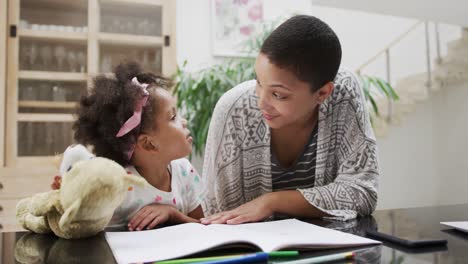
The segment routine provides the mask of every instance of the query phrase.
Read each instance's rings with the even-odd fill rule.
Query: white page
[[[320,227],[293,219],[277,221],[247,224],[231,226],[227,225],[211,225],[207,226],[193,223],[185,224],[147,231],[131,232],[106,232],[106,239],[118,263],[147,262],[178,258],[191,254],[204,251],[218,246],[242,242],[248,242],[258,245],[262,250],[267,252],[290,246],[295,246],[303,248],[307,246],[320,247],[326,246],[336,248],[345,246],[379,244],[380,242],[325,228]]]
[[[239,229],[247,230],[258,235],[252,236],[251,240],[266,252],[278,250],[285,248],[316,248],[331,247],[335,248],[375,244],[380,244],[381,242],[358,236],[318,226],[294,219],[284,220],[260,223],[247,224],[235,226]]]
[[[458,230],[464,232],[468,233],[468,221],[459,221],[455,222],[439,222],[444,225],[449,226]]]
[[[250,235],[245,232],[240,232],[231,230],[231,226],[221,225],[213,225],[207,226],[195,223],[188,223],[164,228],[145,231],[125,232],[105,232],[106,239],[118,263],[149,262],[177,258],[227,244],[243,242],[249,242]],[[216,226],[223,226],[222,231]]]

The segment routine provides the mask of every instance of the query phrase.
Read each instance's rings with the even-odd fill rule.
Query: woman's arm
[[[377,203],[377,193],[379,173],[377,145],[369,117],[368,109],[362,89],[356,77],[350,71],[342,71],[337,75],[335,93],[326,107],[333,110],[329,113],[333,118],[327,120],[327,125],[334,131],[341,131],[340,135],[332,135],[336,140],[327,143],[329,147],[329,151],[322,161],[317,160],[317,168],[323,165],[320,176],[323,182],[312,188],[299,190],[307,201],[320,209],[341,220],[353,219],[359,215],[367,215],[373,212]],[[333,161],[330,166],[328,161]]]
[[[241,206],[233,210],[223,212],[201,219],[202,224],[219,224],[223,223],[230,224],[236,224],[261,221],[276,213],[283,214],[298,218],[314,218],[328,216],[330,215],[318,209],[307,201],[299,191],[293,190],[288,191],[283,191],[268,193]]]
[[[282,191],[265,194],[268,206],[271,208],[274,213],[283,214],[293,217],[300,218],[315,218],[319,217],[330,216],[322,211],[318,209],[307,201],[304,197],[299,191],[295,190],[290,190],[288,191]]]

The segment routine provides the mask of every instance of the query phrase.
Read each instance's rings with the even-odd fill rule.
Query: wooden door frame
[[[162,75],[166,77],[170,77],[177,72],[176,46],[176,1],[170,0],[164,0],[162,8],[163,8],[162,15],[162,37],[169,36],[169,46],[166,46],[163,42],[162,51]]]
[[[5,126],[6,118],[6,108],[5,104],[6,100],[6,67],[7,61],[6,57],[7,53],[6,54],[7,45],[8,25],[7,21],[8,17],[7,1],[0,1],[0,109],[0,167],[5,167],[5,153],[6,149],[5,144],[5,132],[6,124]]]
[[[8,37],[7,42],[7,61],[6,106],[6,125],[5,129],[6,133],[6,139],[5,143],[6,148],[5,155],[6,155],[5,164],[8,167],[13,167],[16,165],[17,157],[17,117],[18,107],[17,97],[18,75],[19,39],[18,35],[15,37]],[[18,25],[19,21],[20,4],[20,0],[8,0],[8,25]]]

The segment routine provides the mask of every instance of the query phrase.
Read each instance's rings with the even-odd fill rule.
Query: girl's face
[[[265,54],[260,53],[256,60],[255,67],[257,78],[256,93],[259,98],[258,105],[268,125],[273,129],[277,129],[297,125],[302,125],[312,118],[315,111],[320,103],[326,99],[333,88],[331,82],[312,94],[309,83],[299,80],[293,73],[288,70],[280,68],[272,63]],[[330,87],[325,87],[331,85],[331,89],[329,92]]]
[[[165,159],[172,160],[182,158],[190,154],[192,150],[192,137],[190,136],[190,132],[187,128],[187,120],[180,116],[177,112],[175,98],[167,91],[160,88],[156,88],[155,94],[157,106],[157,112],[154,120],[155,124],[155,128],[152,134],[154,141],[154,145],[160,155],[164,155]]]

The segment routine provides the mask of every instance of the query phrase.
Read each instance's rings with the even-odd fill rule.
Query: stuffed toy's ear
[[[141,187],[142,187],[148,182],[142,177],[137,176],[130,174],[126,174],[123,176],[126,183],[128,184],[132,184],[137,185]]]
[[[80,208],[81,204],[81,199],[77,199],[67,208],[65,210],[59,222],[59,226],[61,230],[64,230],[66,225],[69,225],[72,220],[74,219]]]
[[[60,175],[63,176],[65,172],[67,172],[72,165],[78,161],[83,160],[87,160],[92,158],[95,156],[90,152],[89,152],[87,148],[82,145],[78,144],[76,145],[72,145],[67,148],[63,154],[62,163],[61,161],[60,168]]]

